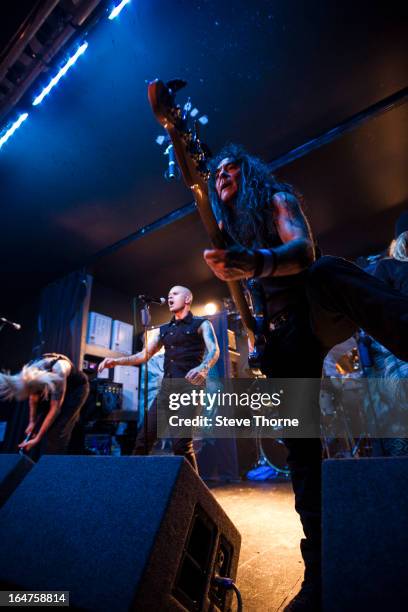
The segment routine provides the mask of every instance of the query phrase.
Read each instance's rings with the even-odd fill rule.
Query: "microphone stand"
[[[148,455],[148,359],[146,359],[144,370],[144,438],[145,442],[144,447],[145,455]],[[148,327],[151,321],[150,312],[150,304],[147,302],[143,302],[143,306],[140,313],[141,317],[141,322],[143,327],[144,343],[146,358],[148,357],[147,349],[148,345]]]

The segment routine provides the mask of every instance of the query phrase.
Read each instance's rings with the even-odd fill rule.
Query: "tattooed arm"
[[[215,365],[219,358],[220,353],[217,339],[212,323],[207,320],[202,323],[199,329],[199,331],[203,336],[204,341],[206,346],[206,354],[201,366],[208,370]]]
[[[275,261],[270,261],[271,273],[276,276],[282,276],[296,274],[309,266],[315,260],[315,252],[311,229],[298,201],[293,195],[283,192],[279,192],[273,197],[274,211],[274,218],[277,229],[283,244],[273,249],[261,249],[267,264],[269,258]]]
[[[201,325],[198,331],[202,334],[206,348],[206,354],[201,364],[195,368],[191,369],[186,375],[186,379],[193,384],[202,384],[205,380],[210,369],[218,360],[220,353],[217,339],[211,321],[205,320]]]
[[[98,365],[98,374],[104,369],[107,368],[107,369],[122,365],[129,366],[129,365],[136,366],[146,362],[162,348],[162,343],[160,337],[160,330],[156,329],[148,341],[147,352],[145,348],[144,348],[138,353],[124,357],[118,358],[106,358]]]
[[[234,248],[227,250],[216,249],[204,251],[204,259],[216,276],[224,281],[263,276],[282,276],[296,274],[308,267],[315,259],[314,245],[310,227],[295,196],[285,192],[278,192],[272,199],[274,210],[274,219],[278,232],[283,244],[274,248],[252,250],[240,248]]]

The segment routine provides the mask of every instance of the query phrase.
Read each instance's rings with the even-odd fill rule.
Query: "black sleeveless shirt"
[[[190,311],[183,319],[177,320],[174,316],[170,322],[160,327],[160,340],[165,349],[164,366],[164,378],[184,378],[189,370],[196,367],[202,363],[206,349],[204,340],[202,334],[198,332],[199,328],[206,319],[199,317],[194,317]]]
[[[59,361],[63,360],[68,362],[71,367],[71,371],[66,380],[67,385],[66,392],[66,396],[70,390],[73,390],[82,385],[86,384],[88,381],[86,374],[76,368],[72,361],[66,356],[61,354],[53,353],[46,353],[42,355],[41,359],[50,359],[47,363],[42,366],[42,370],[43,369],[47,371],[52,371],[55,364]]]
[[[248,280],[248,287],[253,299],[256,312],[265,312],[270,316],[275,315],[289,306],[305,300],[305,281],[306,271],[295,274],[284,276],[273,276]],[[239,229],[236,235],[231,237],[236,240],[243,246],[251,249],[274,248],[283,244],[278,232],[274,219],[272,204],[268,208],[243,215],[234,221],[240,221],[248,224],[251,230],[245,232],[245,239]]]

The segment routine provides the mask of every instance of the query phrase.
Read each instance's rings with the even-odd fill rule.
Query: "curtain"
[[[89,278],[84,271],[76,271],[49,285],[41,293],[37,332],[37,341],[33,350],[34,356],[38,357],[44,353],[55,352],[63,354],[70,358],[77,367],[79,366],[82,326],[84,311],[84,305],[88,287]]]

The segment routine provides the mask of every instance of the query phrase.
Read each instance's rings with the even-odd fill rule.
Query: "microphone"
[[[167,302],[166,298],[162,297],[158,298],[146,295],[140,295],[139,294],[138,299],[146,304],[152,304],[163,305]]]
[[[4,324],[8,324],[12,326],[13,328],[17,330],[21,330],[21,324],[14,322],[11,321],[3,317],[0,317],[0,322]]]

